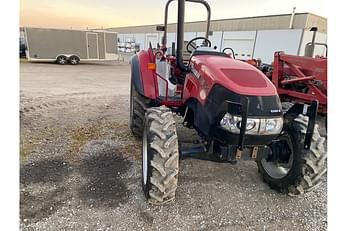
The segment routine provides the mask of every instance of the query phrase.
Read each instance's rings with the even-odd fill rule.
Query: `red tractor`
[[[311,190],[317,186],[326,172],[326,153],[324,149],[325,139],[321,137],[315,124],[318,106],[318,101],[312,101],[309,105],[298,103],[289,108],[283,108],[275,86],[260,70],[250,64],[234,59],[229,55],[211,48],[211,43],[208,39],[211,13],[209,4],[203,0],[178,0],[177,45],[173,42],[171,49],[167,49],[167,18],[169,5],[174,0],[169,0],[166,5],[164,26],[159,27],[164,33],[161,47],[156,49],[150,48],[146,51],[142,50],[131,58],[130,128],[134,135],[142,138],[142,184],[145,195],[149,202],[155,204],[162,204],[174,199],[177,187],[180,157],[199,155],[213,156],[214,160],[235,163],[239,160],[254,159],[257,163],[260,173],[271,188],[294,195],[302,194]],[[183,45],[185,2],[203,3],[208,13],[206,36],[194,38],[186,44],[186,52],[183,51]],[[196,130],[200,137],[199,146],[183,148],[177,134],[174,113],[183,117],[185,126]]]

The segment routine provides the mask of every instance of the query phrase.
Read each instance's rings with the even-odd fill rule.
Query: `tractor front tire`
[[[179,161],[178,141],[175,123],[171,110],[164,106],[159,107],[155,107],[147,109],[145,126],[143,134],[142,161],[142,185],[145,196],[149,203],[157,205],[161,205],[173,200],[175,197],[178,181]]]
[[[310,149],[304,149],[304,144],[305,136],[308,124],[308,117],[300,114],[289,124],[284,126],[284,132],[283,134],[286,138],[291,155],[287,163],[288,168],[280,167],[278,160],[271,162],[264,158],[261,160],[257,161],[258,168],[263,177],[264,181],[269,184],[270,187],[278,191],[287,193],[292,196],[306,193],[313,190],[322,182],[322,178],[327,172],[327,153],[325,147],[325,138],[321,137],[318,130],[318,125],[315,125],[314,132],[311,143]],[[277,152],[285,152],[277,148]],[[276,149],[272,149],[270,144],[272,154]],[[288,169],[288,173],[283,169]],[[279,140],[282,139],[280,135]]]
[[[135,89],[134,85],[131,86],[130,97],[130,113],[129,124],[131,132],[137,137],[140,138],[142,137],[145,121],[145,117],[146,109],[150,106],[151,100],[146,98],[138,93]]]

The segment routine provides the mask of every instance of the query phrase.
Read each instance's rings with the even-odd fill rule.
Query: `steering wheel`
[[[232,48],[228,47],[227,47],[225,48],[224,48],[222,52],[228,55],[231,55],[227,53],[224,52],[227,50],[231,50],[232,55],[235,60],[235,56],[234,51]]]
[[[211,47],[211,41],[204,37],[198,37],[194,38],[187,43],[186,48],[187,52],[190,53],[191,53],[199,47],[201,47],[199,46],[198,46],[194,43],[192,42],[195,42],[197,40],[204,40],[201,46],[208,46],[206,47]],[[192,47],[193,49],[194,50],[190,50],[189,47]]]

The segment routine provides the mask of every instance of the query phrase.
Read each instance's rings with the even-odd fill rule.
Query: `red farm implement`
[[[308,103],[317,100],[319,103],[319,112],[326,114],[327,110],[327,58],[319,57],[314,58],[302,56],[288,55],[283,52],[275,52],[273,65],[271,70],[266,73],[276,87],[278,93],[283,101],[298,102]]]

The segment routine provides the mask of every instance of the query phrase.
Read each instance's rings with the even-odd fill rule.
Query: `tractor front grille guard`
[[[295,104],[284,114],[284,118],[289,117],[293,118],[300,114],[306,115],[309,119],[304,142],[304,149],[310,149],[312,139],[314,131],[319,103],[317,100],[313,100],[310,105],[299,103]],[[239,112],[241,116],[241,124],[238,143],[237,148],[237,152],[236,156],[241,155],[244,146],[244,142],[249,108],[249,98],[243,98],[240,103],[228,101],[225,102],[228,104],[228,112],[231,113],[235,112],[235,106]]]
[[[242,149],[243,151],[245,132],[246,134],[246,128],[248,116],[249,106],[249,99],[247,98],[242,98],[241,103],[234,102],[230,101],[226,101],[228,105],[228,112],[231,113],[236,110],[232,107],[236,107],[240,113],[241,117],[241,124],[239,136],[237,151],[237,152],[236,156],[241,155]]]
[[[284,114],[284,118],[289,117],[289,121],[290,121],[295,117],[300,114],[302,114],[305,116],[309,117],[309,119],[305,137],[304,144],[304,148],[306,149],[310,149],[312,139],[316,122],[318,108],[319,104],[318,100],[311,101],[311,105],[300,103],[295,104]]]

